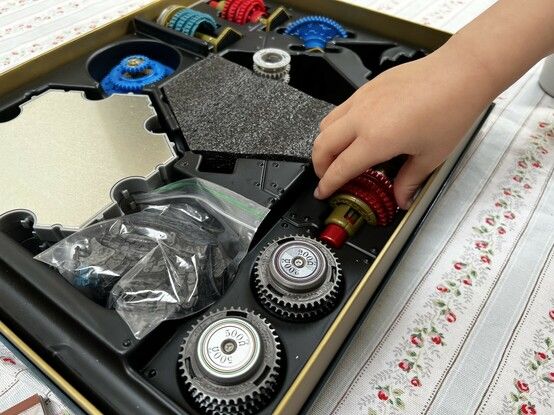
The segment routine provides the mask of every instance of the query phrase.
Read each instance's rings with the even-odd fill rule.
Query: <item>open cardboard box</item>
[[[16,244],[0,233],[2,246],[14,250],[14,254],[0,259],[0,290],[3,294],[0,303],[0,331],[85,411],[92,414],[101,413],[96,404],[99,395],[106,397],[109,392],[101,389],[105,387],[113,387],[113,409],[104,401],[102,408],[117,412],[126,407],[124,393],[118,396],[121,378],[114,377],[114,383],[105,385],[98,379],[110,379],[110,369],[134,379],[141,376],[137,373],[130,373],[125,362],[136,358],[136,354],[129,357],[124,352],[116,359],[98,352],[102,346],[94,344],[74,351],[80,356],[74,361],[52,345],[69,349],[73,347],[71,334],[64,333],[67,312],[73,307],[80,308],[79,300],[72,300],[72,292],[67,293],[66,299],[73,304],[60,306],[63,310],[54,309],[42,303],[41,290],[46,289],[32,274],[42,264],[27,268],[23,265],[32,258],[17,252]],[[287,368],[286,379],[277,395],[262,413],[290,414],[299,412],[382,280],[442,188],[451,170],[478,127],[480,120],[469,132],[452,155],[428,180],[410,209],[397,221],[387,240],[383,241],[375,257],[360,268],[365,274],[352,284],[340,307],[331,315],[333,319],[318,327],[320,332],[314,344],[297,365]],[[24,92],[50,73],[59,71],[72,62],[82,60],[92,53],[133,32],[133,21],[136,16],[153,22],[163,9],[171,4],[194,5],[204,2],[162,0],[154,3],[43,54],[0,75],[0,96],[4,104],[17,100]],[[353,30],[358,29],[411,46],[431,51],[439,47],[449,38],[450,34],[341,1],[319,0],[290,0],[273,2],[310,14],[326,15],[335,19]],[[134,399],[150,394],[144,401],[138,399],[136,413],[152,413],[150,408],[162,408],[148,405],[154,400],[165,400],[162,384],[150,383],[144,384],[141,379],[141,387],[122,389]],[[87,371],[98,365],[92,360],[90,368],[80,367],[81,361],[96,359],[98,355],[111,362],[88,380]],[[163,413],[185,413],[186,409],[168,399]],[[60,278],[60,285],[54,282],[47,289],[69,288]],[[140,374],[152,369],[150,365],[140,365]],[[289,345],[288,360],[294,359],[295,352]],[[89,324],[102,325],[102,318]]]

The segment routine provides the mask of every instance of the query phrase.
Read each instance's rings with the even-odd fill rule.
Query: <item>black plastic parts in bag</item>
[[[164,320],[185,317],[210,305],[222,295],[232,280],[240,262],[246,254],[256,230],[269,210],[225,188],[201,179],[185,179],[152,192],[135,196],[135,201],[140,208],[140,212],[101,222],[73,234],[35,257],[54,267],[72,284],[97,303],[116,310],[128,325],[136,338],[142,338]]]

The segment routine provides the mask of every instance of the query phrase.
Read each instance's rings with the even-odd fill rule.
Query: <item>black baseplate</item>
[[[0,217],[0,320],[7,324],[102,412],[118,414],[155,414],[216,413],[212,401],[206,400],[200,407],[187,390],[178,363],[183,339],[200,316],[218,309],[238,307],[255,312],[268,322],[277,334],[282,348],[277,376],[263,407],[234,404],[228,407],[268,414],[275,409],[372,263],[402,220],[403,213],[398,213],[392,223],[384,227],[365,226],[342,248],[334,252],[342,281],[332,308],[311,321],[290,321],[264,308],[254,290],[253,277],[256,260],[268,244],[281,238],[300,235],[316,239],[330,210],[328,203],[314,199],[312,193],[318,181],[307,158],[267,157],[242,152],[190,151],[186,138],[192,133],[179,124],[163,88],[187,68],[213,54],[249,69],[255,52],[262,48],[278,48],[290,53],[290,86],[316,99],[338,106],[363,84],[388,68],[422,57],[426,52],[345,25],[346,36],[329,41],[323,48],[309,48],[301,38],[284,33],[289,23],[306,16],[301,12],[287,8],[288,19],[280,15],[276,25],[266,32],[263,20],[240,25],[221,18],[218,10],[205,2],[195,4],[194,9],[210,15],[217,24],[214,39],[227,27],[240,33],[215,46],[208,37],[199,38],[170,29],[155,22],[137,18],[132,31],[121,39],[90,54],[77,59],[0,98],[0,123],[17,117],[19,105],[49,89],[80,90],[90,99],[99,100],[107,97],[100,84],[110,70],[128,55],[145,55],[166,65],[174,71],[172,75],[141,90],[152,102],[158,117],[151,129],[166,134],[174,145],[179,159],[166,172],[164,181],[169,182],[191,177],[203,178],[228,188],[272,209],[260,228],[228,291],[214,305],[193,317],[164,322],[139,342],[116,313],[88,299],[100,294],[79,291],[53,270],[32,258],[55,241],[41,239],[33,230],[32,217],[24,212]],[[135,185],[119,189],[118,199],[122,212],[133,212],[133,192],[148,190],[147,185]],[[277,10],[278,4],[266,2],[269,12]],[[128,261],[128,256],[122,252],[120,262]],[[266,154],[271,152],[272,142],[268,141]],[[241,108],[247,118],[249,108]]]

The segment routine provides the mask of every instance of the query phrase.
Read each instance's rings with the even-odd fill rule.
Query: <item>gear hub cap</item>
[[[330,312],[336,304],[342,284],[341,271],[337,258],[329,249],[315,239],[302,236],[292,236],[274,241],[265,248],[256,261],[254,280],[255,290],[258,297],[263,306],[282,318],[290,320],[312,320]]]
[[[253,414],[263,408],[276,392],[278,385],[282,351],[280,341],[271,325],[259,315],[251,311],[237,308],[231,308],[216,311],[201,317],[188,333],[181,347],[179,363],[186,390],[197,406],[207,413],[234,413]]]

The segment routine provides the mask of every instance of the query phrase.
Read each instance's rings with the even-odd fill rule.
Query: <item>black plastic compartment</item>
[[[137,54],[143,54],[166,65],[175,70],[181,66],[182,60],[182,56],[176,48],[167,44],[155,40],[139,39],[133,39],[131,40],[121,41],[103,48],[91,55],[86,64],[90,76],[98,83],[109,73],[111,69],[127,56]]]
[[[86,298],[56,273],[32,259],[32,255],[44,248],[28,227],[22,226],[25,216],[13,215],[0,219],[0,289],[3,293],[0,308],[0,317],[101,410],[107,413],[167,414],[198,413],[182,392],[177,371],[177,355],[183,336],[197,317],[166,322],[139,342],[133,338],[128,328],[113,310],[106,310]],[[285,353],[283,381],[278,393],[262,413],[267,414],[271,412],[294,380],[342,307],[402,218],[400,213],[394,223],[384,228],[365,227],[344,247],[337,252],[343,271],[345,286],[337,307],[328,315],[309,323],[286,322],[266,311],[257,301],[251,290],[251,275],[254,261],[265,244],[277,238],[296,234],[316,236],[330,210],[326,203],[315,200],[311,195],[317,181],[313,171],[304,163],[255,159],[233,159],[189,152],[186,145],[186,131],[181,131],[161,90],[163,81],[143,91],[151,98],[158,115],[159,125],[154,129],[164,131],[173,140],[182,159],[176,162],[169,179],[174,180],[184,177],[202,177],[229,188],[271,208],[272,212],[263,224],[229,291],[211,308],[241,306],[259,312],[270,320],[283,342]],[[390,66],[422,56],[422,52],[348,27],[349,37],[329,46],[323,51],[306,51],[299,39],[281,35],[282,28],[266,33],[260,25],[239,26],[220,19],[215,10],[202,2],[197,9],[215,16],[220,27],[229,26],[241,32],[244,37],[220,52],[223,57],[250,68],[254,52],[263,46],[287,49],[292,56],[291,85],[315,97],[339,105],[368,79]],[[137,20],[134,31],[127,36],[88,55],[81,57],[13,92],[0,98],[0,123],[18,116],[18,104],[50,88],[83,90],[91,99],[103,99],[103,94],[98,85],[105,74],[127,54],[143,53],[163,62],[181,72],[212,51],[208,43],[161,27],[152,22]],[[291,11],[291,19],[302,17],[302,13]]]

